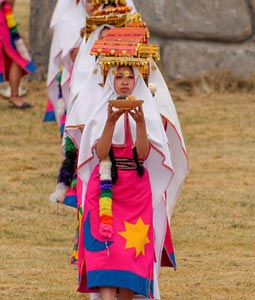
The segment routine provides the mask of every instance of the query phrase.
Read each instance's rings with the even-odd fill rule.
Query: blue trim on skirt
[[[88,288],[91,289],[100,287],[105,286],[109,287],[124,288],[129,289],[133,291],[137,294],[142,295],[149,298],[153,293],[153,281],[149,281],[148,279],[128,271],[118,270],[96,270],[87,272],[87,278]]]

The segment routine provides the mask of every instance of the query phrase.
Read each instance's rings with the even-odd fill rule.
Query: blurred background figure
[[[30,108],[33,106],[21,98],[22,95],[26,94],[27,90],[20,87],[21,78],[24,75],[35,71],[35,66],[31,59],[23,40],[20,36],[17,28],[17,24],[12,10],[15,0],[0,0],[0,83],[7,81],[9,82],[9,88],[1,88],[1,94],[9,99],[9,103],[10,107],[20,109],[25,109]]]
[[[69,85],[71,72],[76,55],[82,39],[80,33],[81,29],[85,26],[86,17],[93,12],[93,8],[89,0],[75,1],[77,0],[58,0],[52,18],[50,28],[52,32],[52,39],[49,59],[48,76],[47,81],[48,101],[44,118],[44,122],[57,121],[61,136],[63,135],[66,113],[66,106],[69,96]]]

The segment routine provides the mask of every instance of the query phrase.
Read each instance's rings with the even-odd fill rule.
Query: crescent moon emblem
[[[94,252],[105,250],[106,250],[106,244],[104,241],[100,241],[95,238],[92,234],[91,230],[90,221],[91,215],[90,217],[91,212],[89,212],[86,219],[84,223],[84,248],[89,251]],[[109,247],[113,242],[114,241],[107,241],[107,246]]]

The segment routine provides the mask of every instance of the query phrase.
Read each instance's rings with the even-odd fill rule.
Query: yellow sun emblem
[[[125,231],[119,232],[119,233],[122,237],[126,239],[126,242],[125,249],[134,248],[135,248],[136,252],[136,258],[140,254],[144,255],[145,253],[145,245],[151,241],[148,239],[148,235],[149,225],[144,224],[142,219],[140,217],[135,224],[132,224],[128,222],[124,222],[125,224]]]

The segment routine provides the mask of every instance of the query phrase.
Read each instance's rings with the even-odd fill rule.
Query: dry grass
[[[173,82],[169,81],[169,85],[173,89],[177,88],[189,93],[191,95],[204,93],[208,94],[216,92],[225,92],[226,90],[230,92],[238,92],[242,91],[247,93],[254,92],[255,88],[255,77],[253,76],[245,80],[236,78],[228,71],[222,71],[214,72],[205,76],[197,78],[196,79],[192,78],[184,80],[178,80]]]
[[[176,206],[172,220],[172,231],[174,239],[177,262],[177,272],[163,268],[160,280],[162,300],[198,300],[253,299],[255,287],[254,269],[255,215],[254,187],[255,135],[255,93],[241,91],[216,93],[212,87],[209,93],[185,91],[175,88],[173,94],[184,134],[190,162],[190,173]],[[49,194],[53,191],[61,159],[60,150],[60,141],[56,124],[42,123],[46,100],[45,83],[23,81],[31,89],[27,99],[36,106],[30,111],[20,111],[9,109],[6,101],[0,100],[1,121],[0,134],[1,164],[2,176],[0,184],[0,240],[0,299],[73,300],[79,300],[87,298],[76,293],[76,268],[69,263],[74,235],[75,223],[75,212],[70,208],[50,204],[47,199]],[[24,1],[17,0],[17,10]]]
[[[14,8],[15,18],[19,27],[18,27],[20,32],[22,35],[22,36],[26,42],[28,41],[29,31],[29,20],[28,16],[29,12],[29,6],[30,0],[15,0],[15,6]]]

